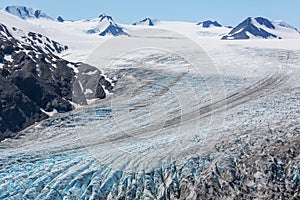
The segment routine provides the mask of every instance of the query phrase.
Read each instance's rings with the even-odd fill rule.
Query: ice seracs
[[[216,21],[207,20],[202,22],[201,22],[196,25],[199,25],[204,28],[215,27],[221,27],[223,26]]]
[[[148,18],[146,18],[138,22],[133,23],[133,25],[138,25],[149,26],[153,26],[160,20]]]
[[[223,40],[229,40],[250,39],[256,38],[271,39],[298,39],[300,38],[300,34],[299,33],[294,27],[288,26],[284,23],[278,22],[272,22],[269,20],[265,18],[261,17],[251,18],[253,17],[248,17],[247,19],[234,28],[232,30],[230,33],[222,37]]]
[[[18,17],[22,19],[33,18],[38,18],[53,19],[46,14],[46,13],[41,10],[35,10],[35,9],[23,6],[7,6],[4,10],[9,13]]]
[[[99,21],[96,27],[93,28],[87,31],[87,33],[92,34],[96,33],[100,35],[101,36],[112,35],[112,36],[129,35],[125,32],[124,32],[122,28],[117,24],[113,21],[112,17],[105,14],[101,14],[99,17]]]
[[[90,35],[85,32],[97,26],[99,19],[60,23],[54,20],[36,19],[23,20],[4,11],[0,11],[0,177],[0,199],[196,199],[298,199],[300,154],[299,95],[300,79],[299,58],[299,40],[239,41],[220,41],[220,37],[231,31],[226,28],[202,28],[195,23],[162,21],[153,27],[121,26],[133,37],[99,37],[97,33]],[[46,120],[18,133],[18,137],[1,141],[15,132],[49,116]],[[71,48],[65,53],[55,46],[52,40]],[[272,27],[266,20],[259,20],[255,26]],[[73,61],[82,55],[91,66]],[[284,26],[272,25],[276,28],[271,31],[289,30]],[[72,106],[78,109],[73,112],[62,113]],[[107,100],[95,102],[96,97],[101,99],[109,95]],[[96,68],[104,68],[106,76]],[[113,95],[108,94],[114,86]]]

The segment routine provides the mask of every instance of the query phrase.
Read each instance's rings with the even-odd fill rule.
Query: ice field
[[[94,46],[86,53],[78,48],[66,54],[65,58],[75,57],[104,71],[107,77],[117,80],[113,93],[104,100],[98,100],[86,106],[81,106],[69,113],[58,114],[23,131],[15,139],[8,139],[0,143],[0,199],[198,199],[221,198],[225,196],[235,198],[262,198],[270,196],[272,191],[275,195],[286,193],[286,197],[295,198],[299,195],[300,179],[299,166],[300,122],[300,53],[297,40],[267,41],[222,41],[218,39],[226,28],[199,31],[188,23],[174,22],[163,22],[154,27],[136,27],[125,25],[125,30],[130,33],[130,37],[124,36],[99,40],[99,45],[92,44],[92,39],[87,39],[85,49],[90,43]]]

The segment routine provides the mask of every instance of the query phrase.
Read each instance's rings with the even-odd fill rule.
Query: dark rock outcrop
[[[216,21],[206,20],[208,21],[204,21],[197,24],[198,25],[202,26],[203,28],[216,27],[221,27],[223,26]]]
[[[5,11],[22,19],[33,18],[38,18],[53,19],[50,17],[44,12],[40,10],[35,10],[35,9],[23,6],[7,6],[5,9]]]
[[[145,18],[145,19],[138,22],[133,23],[133,25],[141,25],[150,26],[154,26],[155,24],[158,20],[149,18]]]
[[[53,111],[62,112],[68,112],[74,108],[70,102],[75,102],[81,104],[87,104],[86,99],[83,101],[77,101],[74,92],[76,82],[81,81],[77,90],[84,94],[85,90],[92,91],[93,95],[85,98],[97,98],[102,99],[107,96],[103,88],[109,91],[113,90],[110,84],[101,74],[101,72],[94,67],[80,63],[73,63],[60,58],[58,55],[60,52],[65,51],[68,47],[50,39],[47,37],[37,33],[30,32],[22,37],[23,41],[16,40],[5,25],[0,24],[0,81],[1,101],[0,112],[0,140],[7,137],[12,136],[17,132],[36,122],[41,121],[49,116],[44,113]],[[84,73],[90,71],[97,71],[97,73]],[[91,82],[87,85],[88,80]]]
[[[36,103],[29,98],[19,89],[8,80],[2,76],[0,76],[0,124],[0,141],[7,137],[12,136],[11,132],[16,132],[21,130],[30,125],[36,122],[47,118],[48,116],[40,110]]]
[[[100,35],[101,36],[111,35],[116,36],[124,35],[128,35],[119,25],[114,22],[111,16],[108,16],[104,14],[103,14],[99,16],[99,22],[97,26],[97,27],[94,28],[87,31],[87,33],[92,34],[96,33]]]
[[[223,40],[232,39],[238,40],[239,39],[248,39],[250,38],[249,34],[250,34],[256,37],[260,37],[265,39],[270,38],[276,38],[280,39],[281,38],[267,31],[275,29],[275,26],[267,19],[260,17],[253,18],[249,17],[232,30],[229,34],[222,37]],[[258,27],[255,23],[255,22],[264,27],[265,28]]]
[[[60,15],[57,19],[58,22],[64,22],[65,21]]]

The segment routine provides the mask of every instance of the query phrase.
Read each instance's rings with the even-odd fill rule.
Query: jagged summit
[[[204,21],[197,24],[198,25],[202,26],[203,28],[216,27],[221,27],[223,26],[216,21],[206,20],[208,21]]]
[[[109,16],[105,14],[102,14],[98,17],[99,19],[98,25],[94,28],[87,31],[89,34],[93,34],[96,33],[100,35],[101,36],[111,35],[116,36],[124,35],[128,35],[127,33],[123,31],[123,30],[119,25],[115,23],[111,16]]]
[[[244,20],[244,21],[234,28],[232,30],[229,34],[226,35],[221,39],[226,40],[249,39],[252,38],[274,39],[278,39],[287,38],[285,39],[294,38],[298,38],[300,37],[299,32],[296,31],[296,29],[277,22],[272,22],[266,18],[260,17],[252,18],[254,17],[248,17],[248,18]]]
[[[100,20],[100,22],[105,20],[109,20],[107,21],[114,23],[114,21],[111,16],[107,15],[104,13],[98,16],[100,17],[98,17]]]
[[[46,14],[46,13],[41,10],[35,10],[35,9],[24,6],[7,6],[4,10],[9,13],[18,17],[22,19],[34,18],[38,18],[53,19]]]
[[[138,22],[133,23],[133,25],[140,25],[149,26],[153,26],[159,21],[157,19],[145,18],[145,19]]]
[[[275,27],[272,23],[272,22],[265,18],[261,17],[257,17],[253,19],[255,20],[261,25],[266,26],[266,27],[271,29],[275,29]],[[254,18],[249,18],[246,20],[251,20]]]

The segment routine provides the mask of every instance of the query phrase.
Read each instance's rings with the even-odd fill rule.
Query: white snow
[[[98,99],[94,98],[95,99],[88,99],[86,100],[88,105],[94,104]]]
[[[23,30],[23,32],[19,32],[9,31],[18,38],[25,32],[32,32],[39,33],[48,37],[53,40],[62,44],[67,44],[70,50],[63,52],[63,58],[70,60],[74,62],[83,62],[87,57],[93,50],[107,39],[106,37],[99,37],[96,35],[90,35],[86,33],[86,31],[97,25],[98,21],[86,21],[82,20],[73,22],[71,21],[66,21],[62,23],[51,20],[43,19],[31,19],[23,20],[2,10],[0,12],[0,22],[8,26],[8,28],[16,27],[19,29]]]
[[[8,54],[4,55],[4,59],[7,61],[12,62],[13,60],[11,55],[6,55]]]
[[[37,16],[35,14],[37,10],[35,10],[35,9],[23,6],[11,6],[7,7],[8,11],[7,12],[11,13],[11,14],[19,17],[23,19],[30,18],[36,18]],[[48,16],[42,11],[40,11],[38,17],[45,18],[47,18],[48,20],[52,19]],[[2,10],[5,11],[5,9]]]
[[[112,188],[119,190],[135,183],[141,177],[147,177],[149,172],[160,170],[171,174],[164,177],[165,183],[170,184],[176,177],[170,169],[181,169],[188,159],[207,155],[220,140],[236,141],[236,135],[247,131],[248,136],[270,125],[275,127],[293,121],[297,124],[299,120],[299,61],[300,39],[225,41],[220,40],[221,36],[229,32],[229,28],[203,29],[193,23],[183,22],[160,22],[154,27],[123,25],[131,37],[98,37],[94,35],[88,35],[85,31],[97,26],[97,21],[57,22],[46,20],[28,20],[21,23],[17,18],[7,17],[0,11],[0,20],[14,22],[26,31],[32,28],[52,39],[68,45],[71,49],[63,56],[71,61],[81,60],[98,67],[102,70],[119,78],[113,94],[101,101],[94,99],[87,100],[89,106],[80,106],[72,103],[77,109],[71,113],[57,114],[36,126],[27,128],[19,138],[2,142],[0,150],[1,160],[21,159],[0,170],[0,176],[3,181],[1,195],[11,194],[12,198],[21,199],[23,194],[38,199],[52,199],[59,198],[61,193],[66,199],[83,198],[93,198],[99,187],[100,192],[111,191],[107,196],[114,198]],[[143,188],[140,193],[151,196],[151,191]],[[84,90],[80,82],[81,90],[89,94],[89,89]],[[285,33],[285,27],[275,30]],[[145,178],[149,186],[152,180]],[[137,183],[136,189],[142,188]],[[197,176],[200,172],[190,174]],[[164,190],[159,188],[157,194]],[[156,182],[153,186],[162,185]]]
[[[83,72],[82,74],[89,75],[93,75],[97,73],[99,71],[97,70],[93,70],[95,71],[90,71],[86,73]]]
[[[149,26],[151,21],[154,26],[160,22],[158,19],[153,19],[147,18],[143,20],[135,23],[135,25],[142,26]]]
[[[90,89],[85,89],[84,93],[85,95],[88,94],[93,94],[93,91]]]
[[[289,26],[283,26],[282,22],[278,22],[278,21],[272,24],[275,26],[275,29],[271,29],[266,27],[266,26],[259,24],[253,17],[251,20],[254,26],[255,26],[258,28],[264,29],[266,31],[277,36],[282,38],[283,39],[300,39],[300,33],[293,28],[292,28]],[[252,37],[252,39],[259,39],[259,37]]]
[[[49,116],[49,117],[53,117],[54,115],[58,113],[56,109],[52,110],[54,111],[48,112],[42,109],[40,110]]]
[[[79,84],[82,92],[83,90],[84,92],[84,88],[81,82],[82,81],[78,81]]]
[[[73,69],[76,74],[80,72],[79,71],[78,68],[73,65],[74,64],[68,63],[67,66]]]
[[[287,23],[282,20],[274,20],[273,23],[278,24],[276,25],[281,26],[292,29],[296,29],[296,28]]]
[[[103,32],[104,31],[109,27],[111,23],[115,23],[114,22],[106,18],[102,18],[104,19],[100,21],[99,22],[96,27],[92,28],[93,32],[94,30],[96,34],[97,32],[98,34]]]

